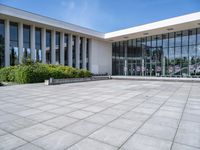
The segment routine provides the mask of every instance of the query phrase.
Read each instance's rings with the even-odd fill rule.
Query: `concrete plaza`
[[[21,150],[60,150],[64,149],[75,150],[171,150],[200,150],[200,83],[169,82],[153,81],[110,80],[104,81],[99,81],[49,86],[42,84],[16,85],[12,86],[0,87],[0,150],[8,150],[12,149]]]

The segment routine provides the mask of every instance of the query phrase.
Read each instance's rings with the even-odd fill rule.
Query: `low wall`
[[[45,80],[45,85],[51,85],[64,84],[71,83],[84,82],[93,81],[104,80],[108,80],[112,78],[109,76],[95,76],[97,77],[93,76],[95,77],[85,78],[75,78],[61,79],[56,79],[50,78],[49,80]]]
[[[184,78],[168,77],[153,77],[137,76],[113,76],[110,78],[118,80],[136,80],[151,81],[164,81],[179,82],[200,82],[200,78]]]

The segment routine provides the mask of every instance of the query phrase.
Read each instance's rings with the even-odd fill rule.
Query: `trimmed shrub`
[[[3,82],[14,82],[15,80],[15,70],[17,66],[13,67],[5,67],[1,69],[0,70],[0,81]]]
[[[20,83],[33,83],[31,81],[33,77],[32,74],[33,76],[33,70],[31,66],[20,66],[20,67],[16,69],[15,76],[15,82]]]
[[[90,71],[86,70],[84,70],[84,77],[92,77],[92,73]]]
[[[71,67],[58,65],[51,65],[38,63],[34,63],[30,62],[30,63],[20,65],[12,67],[7,67],[0,69],[0,81],[11,82],[22,83],[20,84],[29,83],[35,83],[44,82],[44,80],[48,79],[51,77],[56,79],[69,78],[78,78],[91,77],[92,74],[88,71],[86,70],[82,70]]]

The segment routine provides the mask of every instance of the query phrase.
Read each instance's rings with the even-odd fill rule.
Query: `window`
[[[48,30],[46,32],[46,63],[49,64],[51,63],[51,32],[52,31]]]
[[[195,45],[196,43],[196,29],[191,29],[193,30],[189,30],[189,45]]]
[[[174,37],[174,33],[170,33],[169,36],[169,47],[174,47],[175,42],[174,39],[175,41]]]
[[[157,47],[162,47],[162,35],[158,35],[157,38]]]
[[[187,46],[188,44],[188,38],[189,40],[188,35],[188,30],[184,30],[186,31],[183,31],[182,36],[183,34],[182,39],[182,46]]]
[[[42,57],[41,42],[41,29],[40,28],[36,28],[35,31],[35,58],[36,62],[42,62]]]
[[[5,65],[5,54],[4,56],[5,50],[5,43],[4,45],[5,41],[5,28],[4,21],[2,20],[0,20],[0,67],[6,66]]]
[[[175,35],[175,46],[181,46],[181,40],[182,32],[176,32]]]
[[[56,64],[60,64],[60,33],[58,32],[56,32]]]
[[[89,39],[87,39],[86,43],[87,41],[86,46],[86,67],[88,71],[89,69]]]
[[[197,31],[197,44],[200,44],[200,28],[198,28]]]
[[[181,71],[182,69],[182,74],[183,76],[187,76],[188,74],[188,67],[189,63],[188,58],[188,46],[184,46],[183,48],[182,46],[182,67]]]
[[[129,40],[128,42],[127,53],[127,57],[131,58],[132,56],[133,58],[133,51],[132,40]]]
[[[19,64],[19,55],[18,40],[18,24],[13,22],[10,22],[10,65],[13,66]]]
[[[31,56],[30,41],[30,26],[26,25],[23,25],[23,57],[25,58],[29,58],[30,60]]]
[[[82,64],[83,60],[83,39],[84,38],[80,37],[80,44],[79,42],[80,48],[80,68],[82,69],[83,68]]]
[[[64,57],[64,63],[66,67],[68,64],[68,36],[66,33],[64,36],[64,54],[65,52]]]
[[[163,37],[163,47],[165,48],[169,46],[168,43],[168,34],[164,34]]]
[[[75,69],[76,65],[76,36],[73,36],[72,39],[72,65]]]
[[[151,37],[147,37],[146,50],[146,55],[147,57],[151,57]]]

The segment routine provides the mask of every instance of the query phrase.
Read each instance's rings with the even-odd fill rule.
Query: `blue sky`
[[[39,14],[61,20],[103,32],[108,32],[126,28],[144,24],[169,18],[177,16],[200,11],[200,0],[0,0],[0,3],[18,8]]]

